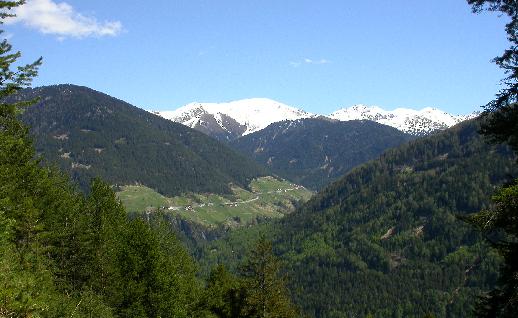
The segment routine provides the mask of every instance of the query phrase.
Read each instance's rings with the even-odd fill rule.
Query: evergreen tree
[[[496,142],[506,142],[516,151],[518,151],[518,0],[467,0],[472,7],[474,12],[480,12],[484,10],[496,11],[510,18],[505,28],[510,46],[501,56],[495,58],[494,61],[500,68],[504,70],[507,76],[502,81],[504,88],[497,94],[495,99],[487,104],[485,107],[488,120],[486,124],[483,128],[483,133]]]
[[[191,310],[190,306],[196,286],[192,260],[185,250],[169,236],[159,234],[141,221],[129,222],[122,206],[108,184],[94,179],[87,199],[70,185],[69,180],[53,169],[43,167],[37,158],[27,128],[17,119],[23,107],[31,104],[35,100],[25,100],[10,95],[30,85],[31,80],[36,74],[42,59],[24,66],[14,66],[22,54],[12,51],[11,45],[5,40],[0,43],[0,317],[110,317],[116,316],[137,317],[187,317]],[[23,3],[23,1],[0,1],[0,20],[10,16],[9,9]]]
[[[481,317],[515,317],[518,310],[518,181],[516,183],[502,188],[493,197],[494,204],[493,208],[479,212],[470,218],[470,222],[480,228],[480,230],[486,233],[488,239],[504,258],[504,263],[500,271],[500,275],[497,288],[481,298],[477,310],[477,315]]]
[[[38,167],[38,162],[33,159],[34,151],[26,129],[16,118],[22,107],[28,105],[32,101],[19,101],[15,103],[2,102],[5,98],[22,89],[29,86],[41,63],[41,59],[27,65],[16,66],[21,53],[12,51],[12,46],[4,39],[0,44],[0,256],[0,315],[7,316],[12,315],[25,316],[41,310],[48,310],[51,299],[56,295],[52,283],[52,279],[48,271],[42,243],[43,231],[40,222],[42,218],[41,203],[39,190],[41,185],[46,179],[46,172]],[[0,1],[0,25],[6,17],[12,16],[9,10],[14,7],[23,4],[23,1]]]
[[[479,212],[471,217],[469,221],[486,233],[489,241],[504,258],[504,263],[500,271],[498,287],[482,298],[477,309],[476,314],[481,317],[514,317],[518,311],[518,180],[514,184],[508,185],[499,190],[493,198],[494,204],[493,208]],[[486,123],[481,131],[494,142],[501,143],[507,143],[518,154],[518,0],[468,0],[475,13],[484,10],[497,11],[509,17],[510,21],[506,25],[506,31],[510,46],[502,55],[494,59],[495,63],[504,70],[507,76],[503,81],[504,87],[497,95],[495,99],[486,105]]]
[[[123,296],[120,303],[116,306],[120,315],[126,317],[189,317],[193,309],[198,290],[198,286],[195,276],[195,268],[190,256],[175,238],[173,234],[161,227],[157,228],[152,228],[142,220],[136,219],[128,223],[122,252],[119,256],[118,264],[120,271],[124,273],[121,292]]]
[[[122,252],[122,246],[125,235],[125,226],[127,221],[124,209],[121,204],[116,198],[114,193],[109,185],[99,179],[94,179],[91,184],[90,193],[86,200],[83,210],[85,221],[80,229],[79,235],[78,250],[79,254],[84,261],[83,274],[87,281],[87,287],[103,297],[112,305],[120,303],[122,289],[123,273],[118,263],[118,257]]]
[[[247,291],[246,300],[246,311],[247,317],[268,318],[288,318],[297,316],[297,312],[294,305],[292,304],[286,284],[285,277],[281,276],[280,268],[280,260],[273,254],[272,243],[261,237],[257,243],[254,250],[252,250],[246,262],[241,270],[245,280],[245,287]]]
[[[200,303],[200,312],[199,316],[212,316],[220,318],[229,318],[246,317],[245,308],[246,290],[241,279],[236,277],[226,270],[226,268],[222,265],[217,265],[211,272],[207,282],[207,286],[203,298]]]

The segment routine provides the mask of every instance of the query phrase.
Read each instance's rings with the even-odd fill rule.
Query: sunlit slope
[[[233,227],[254,223],[259,219],[270,218],[278,218],[292,212],[295,208],[308,200],[313,193],[305,188],[283,180],[279,180],[271,177],[263,177],[252,181],[248,190],[236,186],[232,186],[232,194],[228,195],[208,194],[187,194],[180,196],[166,197],[147,187],[133,185],[120,187],[117,195],[129,212],[144,212],[153,213],[158,210],[177,215],[185,219],[208,226],[219,225],[227,225]]]

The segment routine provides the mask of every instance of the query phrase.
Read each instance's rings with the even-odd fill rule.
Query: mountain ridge
[[[273,123],[261,130],[229,142],[229,145],[268,168],[281,177],[286,178],[311,189],[318,190],[340,177],[355,166],[376,158],[387,149],[398,146],[415,138],[394,128],[371,121],[362,120],[355,120],[346,122],[333,120],[325,117],[318,118],[307,118]]]
[[[35,138],[36,149],[49,163],[57,165],[72,176],[82,189],[87,189],[91,178],[98,175],[112,184],[143,184],[163,194],[175,195],[190,192],[231,193],[230,184],[234,183],[246,188],[253,178],[268,175],[266,170],[226,145],[197,131],[152,114],[123,101],[86,87],[62,84],[23,90],[13,99],[27,100],[40,96],[39,102],[25,110],[21,117],[22,121],[31,127],[30,131]]]
[[[424,135],[451,127],[466,120],[473,118],[481,113],[475,112],[465,115],[453,115],[437,108],[427,107],[417,110],[406,108],[397,108],[391,111],[385,110],[377,106],[367,106],[362,104],[358,104],[347,108],[342,108],[330,114],[329,117],[340,121],[359,120],[369,120],[390,126],[407,133],[418,136]]]
[[[453,115],[437,108],[427,107],[420,110],[405,108],[397,108],[391,111],[385,110],[377,106],[368,106],[360,104],[349,107],[343,107],[329,114],[316,114],[266,98],[251,98],[222,103],[191,103],[172,111],[150,111],[160,116],[198,130],[217,139],[229,141],[245,136],[263,129],[273,123],[288,120],[323,117],[339,121],[362,120],[368,120],[393,127],[401,131],[417,136],[422,136],[451,127],[461,122],[478,116],[481,112],[475,112],[465,115]]]
[[[223,103],[191,103],[172,111],[153,111],[151,112],[170,120],[181,123],[191,128],[197,129],[205,133],[211,130],[209,126],[218,123],[212,130],[215,130],[214,136],[218,139],[225,139],[229,140],[258,131],[266,127],[272,123],[288,119],[296,119],[312,117],[315,115],[270,99],[264,98],[253,98]]]

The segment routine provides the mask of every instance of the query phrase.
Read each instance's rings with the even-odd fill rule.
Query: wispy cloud
[[[326,59],[314,60],[307,58],[305,58],[304,61],[304,63],[309,64],[318,64],[316,65],[323,64],[329,64],[330,62],[330,61]]]
[[[298,67],[304,64],[308,64],[319,65],[328,64],[332,62],[330,60],[324,59],[314,60],[309,58],[305,58],[300,61],[290,61],[289,64],[293,67]]]
[[[13,10],[17,17],[6,19],[7,24],[21,23],[28,27],[35,29],[42,33],[55,35],[62,39],[69,37],[77,38],[111,36],[116,36],[123,30],[122,23],[118,21],[109,21],[99,22],[96,18],[83,15],[75,10],[72,6],[65,2],[58,3],[51,0],[29,0],[23,5]]]

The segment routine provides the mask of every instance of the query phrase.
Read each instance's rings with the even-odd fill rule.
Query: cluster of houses
[[[186,211],[195,212],[194,208],[197,207],[202,208],[206,206],[213,206],[214,204],[215,203],[210,203],[204,204],[206,203],[202,203],[196,206],[190,205],[184,206],[186,207],[173,206],[165,207],[167,206],[162,206],[161,209],[165,210],[174,211],[178,211],[182,210]]]
[[[162,206],[161,209],[171,211],[179,211],[183,210],[189,212],[195,212],[194,208],[202,208],[206,206],[214,206],[214,203],[201,203],[198,205],[188,205],[184,207],[176,206]],[[273,192],[279,193],[291,191],[300,189],[305,187],[296,184],[292,184],[290,185],[294,188],[284,189],[279,188],[274,191],[270,191],[266,193],[275,193]],[[220,206],[233,207],[237,207],[241,203],[245,203],[250,202],[248,201],[240,201],[236,202],[221,203]],[[258,195],[263,194],[260,192],[253,192]],[[250,200],[253,201],[259,198],[260,197]]]

